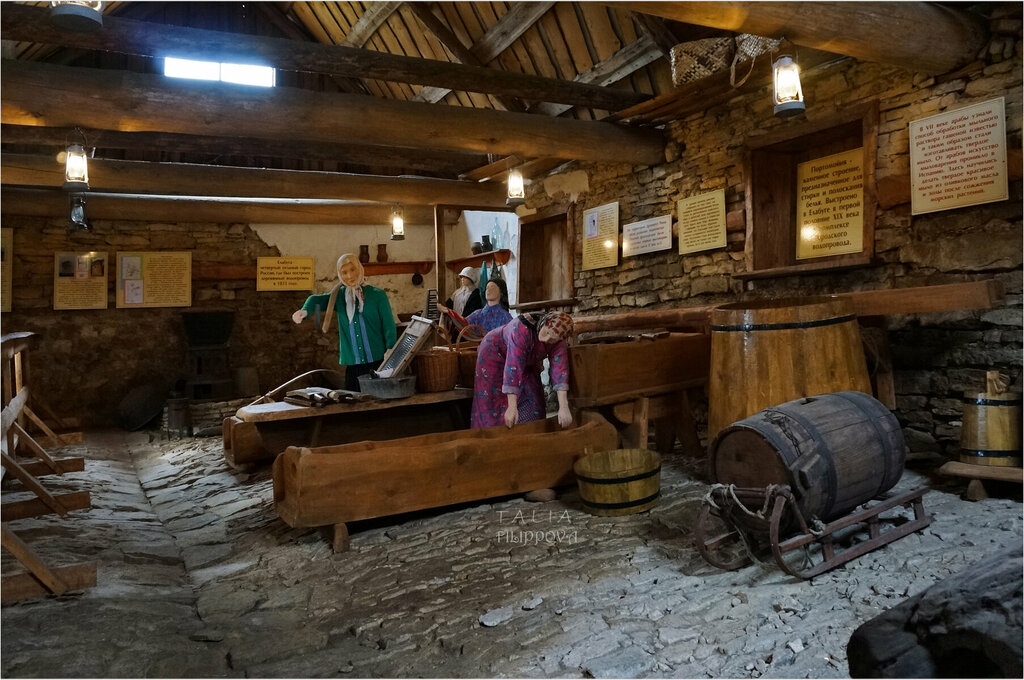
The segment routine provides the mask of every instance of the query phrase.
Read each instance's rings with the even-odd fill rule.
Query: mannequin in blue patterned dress
[[[504,325],[513,319],[508,309],[507,283],[501,279],[493,279],[487,283],[485,297],[487,302],[486,306],[469,314],[465,320],[470,324],[475,324],[483,327],[487,332]]]

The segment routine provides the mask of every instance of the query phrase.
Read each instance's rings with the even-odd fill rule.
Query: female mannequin
[[[466,318],[467,323],[481,326],[488,332],[513,320],[508,308],[507,283],[501,279],[492,279],[487,284],[485,296],[487,303],[485,307],[470,314]]]
[[[530,313],[521,315],[505,325],[490,331],[485,337],[478,350],[471,421],[471,428],[490,427],[503,424],[510,428],[521,422],[528,422],[544,418],[546,410],[543,389],[540,378],[544,358],[550,359],[551,384],[558,397],[558,422],[564,428],[570,426],[573,420],[567,398],[569,362],[567,340],[571,337],[573,324],[570,316],[561,312],[551,312],[546,314]]]
[[[358,376],[366,374],[379,366],[386,351],[394,345],[397,339],[397,328],[387,294],[381,289],[365,284],[365,272],[357,256],[351,253],[345,253],[337,261],[338,282],[329,294],[309,295],[302,308],[293,313],[292,318],[296,324],[302,323],[311,312],[325,311],[321,329],[326,333],[330,329],[332,316],[336,314],[339,336],[339,364],[345,366],[345,389],[359,392]]]

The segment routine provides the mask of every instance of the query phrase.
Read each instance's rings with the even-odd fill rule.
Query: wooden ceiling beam
[[[164,153],[207,154],[213,157],[263,157],[317,161],[329,161],[371,167],[426,171],[453,178],[466,170],[486,162],[486,155],[354,144],[308,143],[300,141],[280,141],[268,139],[202,136],[156,132],[122,132],[106,130],[83,130],[86,146],[91,149],[104,149],[159,152]],[[63,149],[71,139],[80,139],[79,133],[68,127],[63,128],[1,124],[0,141],[5,145],[28,145]]]
[[[506,192],[501,186],[490,184],[416,177],[396,177],[187,164],[93,159],[89,163],[89,183],[92,190],[125,193],[152,193],[191,196],[212,196],[286,198],[337,199],[428,205],[446,203],[505,208]],[[63,168],[52,156],[0,153],[0,183],[7,185],[58,187],[63,184]]]
[[[643,0],[606,2],[614,6],[681,22],[774,38],[785,37],[795,44],[871,62],[879,62],[933,75],[948,72],[973,60],[987,40],[987,27],[979,17],[949,5],[930,2],[740,2],[660,2]]]
[[[86,197],[86,220],[122,220],[181,223],[188,222],[289,224],[390,225],[392,206],[350,204],[340,201],[333,202],[296,200],[275,202],[255,201],[228,201],[223,199],[121,194],[117,195],[87,193]],[[0,191],[0,213],[7,216],[66,218],[68,214],[67,193],[53,189],[5,188]],[[433,207],[405,205],[402,210],[407,225],[433,225]]]
[[[397,9],[403,3],[399,2],[370,2],[363,14],[345,37],[342,43],[344,46],[361,48],[380,28]]]
[[[257,59],[281,69],[444,87],[448,89],[487,93],[615,110],[627,107],[648,99],[647,95],[476,66],[394,55],[367,49],[188,28],[107,16],[100,30],[90,33],[63,31],[47,20],[45,9],[11,2],[0,15],[0,32],[5,40],[24,41],[152,57],[174,56],[186,58],[251,63]]]
[[[469,50],[478,63],[485,65],[492,61],[513,43],[555,4],[554,2],[516,2]],[[424,89],[412,100],[437,103],[453,90],[466,88],[451,88],[429,87]],[[528,96],[519,94],[520,97],[536,101],[547,101],[546,98],[537,93]],[[509,73],[500,69],[488,69],[492,72]]]
[[[627,77],[636,71],[656,61],[664,56],[657,44],[646,35],[642,35],[635,41],[625,46],[609,57],[576,76],[573,81],[608,85]],[[551,116],[557,116],[573,108],[571,105],[542,102],[530,111]]]
[[[180,133],[201,135],[255,137],[260,139],[366,143],[404,147],[438,149],[650,165],[663,160],[664,138],[659,131],[633,129],[603,122],[568,120],[534,115],[422,104],[339,93],[321,93],[289,88],[256,88],[226,84],[172,80],[158,76],[97,69],[70,68],[4,60],[0,66],[0,120],[10,124]]]
[[[416,17],[455,57],[461,63],[480,67],[484,66],[470,49],[464,45],[458,37],[432,12],[427,3],[409,3],[409,8]],[[525,107],[519,101],[503,97],[495,96],[496,101],[506,110],[521,112],[525,112]],[[446,94],[451,90],[439,90]],[[431,97],[425,97],[425,99],[439,100]]]

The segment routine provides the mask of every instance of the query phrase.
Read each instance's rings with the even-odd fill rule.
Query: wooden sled
[[[222,426],[223,449],[226,460],[235,468],[270,461],[290,446],[312,447],[366,440],[384,440],[430,433],[468,428],[472,389],[459,389],[443,392],[415,395],[404,399],[384,400],[361,394],[343,402],[309,406],[303,406],[283,401],[289,392],[318,387],[334,391],[344,387],[344,376],[336,371],[320,369],[297,376],[225,419]]]
[[[573,463],[585,453],[614,449],[617,445],[617,430],[597,413],[584,413],[573,427],[562,430],[554,418],[520,425],[510,432],[503,426],[426,435],[383,442],[364,442],[320,448],[290,447],[274,461],[273,474],[275,510],[290,527],[329,527],[336,551],[347,544],[347,522],[561,486],[574,483]]]

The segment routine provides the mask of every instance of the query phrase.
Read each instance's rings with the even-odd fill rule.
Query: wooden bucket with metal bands
[[[660,495],[660,456],[655,452],[644,449],[619,449],[586,455],[575,462],[574,469],[584,509],[592,514],[602,516],[617,516],[638,513],[649,509],[655,505]]]
[[[964,393],[960,459],[963,463],[992,466],[1020,467],[1022,463],[1022,433],[1021,428],[1022,398],[1020,393]]]
[[[839,297],[820,297],[807,299],[780,300],[722,305],[711,311],[711,367],[709,375],[709,414],[708,434],[711,439],[726,427],[769,407],[803,397],[848,390],[870,393],[871,389],[860,333],[852,303]]]

